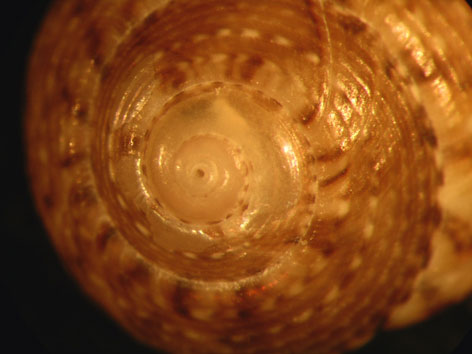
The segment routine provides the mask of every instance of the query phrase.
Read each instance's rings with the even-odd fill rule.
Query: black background
[[[2,95],[0,119],[2,129],[0,166],[3,183],[1,210],[2,223],[6,232],[0,235],[0,317],[3,327],[0,331],[0,351],[7,353],[92,354],[135,354],[156,353],[135,342],[106,316],[101,310],[85,297],[63,268],[51,246],[33,206],[24,170],[25,166],[22,139],[22,116],[24,101],[24,77],[31,44],[49,2],[44,0],[5,2],[4,18],[1,23],[4,39],[1,46],[2,50],[1,81],[5,91]],[[450,354],[456,347],[459,353],[471,353],[472,299],[435,316],[431,320],[405,330],[381,333],[358,354],[386,353],[391,354],[403,353],[408,354]],[[463,346],[458,348],[462,340]]]

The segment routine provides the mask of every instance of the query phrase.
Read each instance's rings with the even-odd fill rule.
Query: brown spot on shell
[[[150,271],[147,265],[146,265],[141,261],[137,261],[137,262],[133,264],[130,268],[126,270],[126,274],[128,278],[132,279],[133,281],[143,285],[149,281],[150,277]]]
[[[138,150],[141,144],[141,137],[137,136],[135,132],[127,132],[122,135],[120,141],[120,145],[119,147],[121,156],[122,155],[126,155],[134,153]]]
[[[285,244],[299,244],[301,239],[300,236],[294,236],[290,238],[288,238],[285,242]]]
[[[96,244],[97,248],[100,252],[104,251],[110,238],[116,233],[116,229],[111,225],[107,223],[106,223],[101,226],[99,233],[97,235],[96,240]]]
[[[391,296],[392,300],[391,302],[396,304],[400,304],[404,303],[410,299],[412,295],[412,293],[411,289],[406,290],[404,289],[399,289]]]
[[[52,196],[49,194],[47,194],[43,196],[43,205],[48,209],[52,208],[54,206],[54,202]]]
[[[460,83],[460,87],[463,91],[467,91],[472,90],[472,70],[468,69],[470,70],[468,71],[462,75],[461,76],[459,79],[460,80],[459,85]]]
[[[106,81],[109,77],[112,70],[111,67],[111,65],[107,63],[106,65],[105,63],[100,71],[100,79],[101,83],[107,82]]]
[[[78,121],[83,123],[87,122],[88,118],[88,111],[87,107],[83,104],[75,103],[72,109],[72,114]]]
[[[255,55],[253,55],[245,61],[242,65],[240,70],[241,76],[245,81],[249,81],[252,80],[255,74],[260,67],[264,64],[264,60],[259,56]]]
[[[444,226],[442,232],[448,236],[449,240],[451,240],[455,250],[458,253],[462,253],[467,250],[472,250],[472,238],[470,237],[471,227],[465,222],[458,218],[448,214],[444,218]]]
[[[249,204],[244,202],[244,200],[242,200],[240,201],[241,207],[241,212],[245,212],[249,207]]]
[[[345,176],[346,176],[349,170],[349,167],[345,167],[345,168],[341,170],[333,176],[326,179],[320,181],[320,187],[327,187],[335,183],[341,179]]]
[[[438,72],[439,71],[435,70],[431,72],[427,72],[416,62],[414,58],[414,54],[413,50],[409,49],[404,49],[401,53],[402,60],[408,65],[409,76],[415,81],[419,84],[429,82],[434,79],[438,77]]]
[[[273,98],[267,98],[262,91],[255,91],[252,96],[255,101],[260,105],[266,109],[273,112],[278,111],[283,108],[282,104],[280,102]]]
[[[169,86],[175,89],[179,88],[184,84],[187,79],[185,73],[175,67],[171,66],[158,71],[156,72],[156,78],[161,81],[163,86]]]
[[[89,185],[82,185],[78,184],[71,187],[69,194],[69,203],[74,206],[86,207],[96,203],[97,197],[95,191],[93,187]]]
[[[347,272],[342,278],[339,286],[341,290],[349,286],[355,278],[355,272]]]
[[[224,74],[227,79],[232,79],[234,74],[233,71],[234,71],[236,56],[233,54],[228,54],[227,57],[227,63]]]
[[[426,240],[420,240],[416,246],[416,252],[419,256],[420,258],[421,268],[423,268],[427,266],[431,257],[431,249],[430,240],[428,239]]]
[[[440,295],[440,291],[439,287],[435,285],[430,282],[423,282],[421,285],[420,292],[421,290],[421,296],[426,299],[429,303],[432,299],[437,299]]]
[[[316,201],[316,195],[313,193],[307,193],[304,197],[305,202],[306,204],[310,204],[310,205],[315,203]]]
[[[119,287],[124,290],[124,294],[130,294],[135,291],[136,286],[142,287],[146,287],[150,279],[150,272],[147,266],[140,260],[132,259],[133,260],[128,260],[129,264],[125,261],[121,266],[122,271],[117,275],[117,279]]]
[[[314,154],[307,153],[307,154],[305,158],[307,164],[311,166],[313,166],[316,162],[316,156],[315,158]],[[314,181],[318,180],[316,179],[318,178],[314,177]]]
[[[332,256],[335,252],[336,248],[335,244],[331,241],[327,239],[321,239],[317,237],[316,237],[308,244],[313,248],[318,250],[324,255],[322,256],[328,257]]]
[[[388,59],[385,63],[384,70],[387,77],[391,80],[393,79],[396,72],[396,66],[389,60]]]
[[[71,11],[71,15],[75,17],[75,16],[79,16],[86,11],[87,11],[88,8],[87,3],[86,1],[79,1],[74,3],[75,6],[73,7]]]
[[[469,157],[472,156],[472,139],[468,140],[464,138],[464,141],[459,142],[455,145],[447,148],[446,152],[449,158],[456,161],[466,160],[466,161],[471,158]]]
[[[77,152],[71,152],[66,154],[60,162],[60,166],[63,168],[69,168],[84,160],[87,156],[83,153]]]
[[[339,158],[344,155],[344,151],[339,148],[335,148],[335,149],[325,152],[322,153],[316,156],[316,160],[320,162],[331,162],[338,159]]]
[[[188,299],[192,293],[192,290],[181,282],[178,282],[176,285],[174,290],[171,296],[171,300],[173,309],[179,314],[184,317],[189,317]]]
[[[148,177],[148,172],[147,167],[146,165],[142,165],[141,168],[143,176]]]
[[[238,317],[242,320],[246,320],[252,317],[253,313],[250,309],[246,309],[246,308],[238,311]]]
[[[95,66],[101,67],[103,63],[103,58],[102,47],[103,49],[101,31],[95,26],[88,26],[85,34],[84,39],[88,46],[88,53],[89,57],[93,60]]]
[[[407,279],[411,279],[415,278],[418,272],[418,270],[412,265],[410,265],[403,271],[402,278]]]
[[[143,23],[143,27],[145,28],[152,27],[160,20],[162,15],[162,11],[155,11],[149,15],[142,21]]]
[[[367,29],[367,25],[356,17],[348,15],[339,15],[338,17],[339,23],[344,30],[355,35],[357,35],[363,32]]]
[[[60,95],[63,100],[69,103],[72,101],[72,94],[67,86],[62,86],[62,88],[60,90]]]
[[[318,106],[314,107],[311,107],[302,111],[299,116],[300,117],[299,120],[303,125],[307,125],[311,123],[312,123],[318,112]]]
[[[427,210],[424,216],[424,223],[428,223],[432,222],[436,227],[439,226],[442,220],[442,212],[438,205],[433,205]]]
[[[413,118],[415,123],[417,123],[420,131],[420,136],[431,146],[435,148],[438,144],[437,139],[425,108],[423,105],[418,105],[413,112]]]

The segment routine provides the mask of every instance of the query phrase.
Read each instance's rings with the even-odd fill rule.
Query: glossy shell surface
[[[472,14],[465,1],[380,1],[118,0],[82,1],[58,1],[52,8],[39,35],[30,66],[26,128],[30,174],[38,209],[62,259],[86,292],[141,342],[174,353],[339,353],[362,346],[381,327],[395,328],[419,321],[445,305],[464,299],[472,290],[472,38]]]

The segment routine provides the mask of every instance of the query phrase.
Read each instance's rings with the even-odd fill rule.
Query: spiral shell
[[[472,14],[465,1],[217,0],[72,0],[55,3],[39,35],[30,68],[26,128],[30,174],[37,206],[59,254],[84,290],[140,341],[173,353],[340,353],[363,345],[381,327],[395,328],[419,321],[446,304],[462,300],[472,291],[472,36]]]

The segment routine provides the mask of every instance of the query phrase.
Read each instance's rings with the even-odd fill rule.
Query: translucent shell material
[[[136,338],[156,348],[178,353],[340,353],[363,345],[379,328],[403,326],[423,319],[446,304],[464,299],[472,289],[472,14],[465,1],[448,1],[156,0],[58,1],[52,8],[37,41],[30,68],[26,128],[30,174],[38,209],[61,257],[81,286]]]

